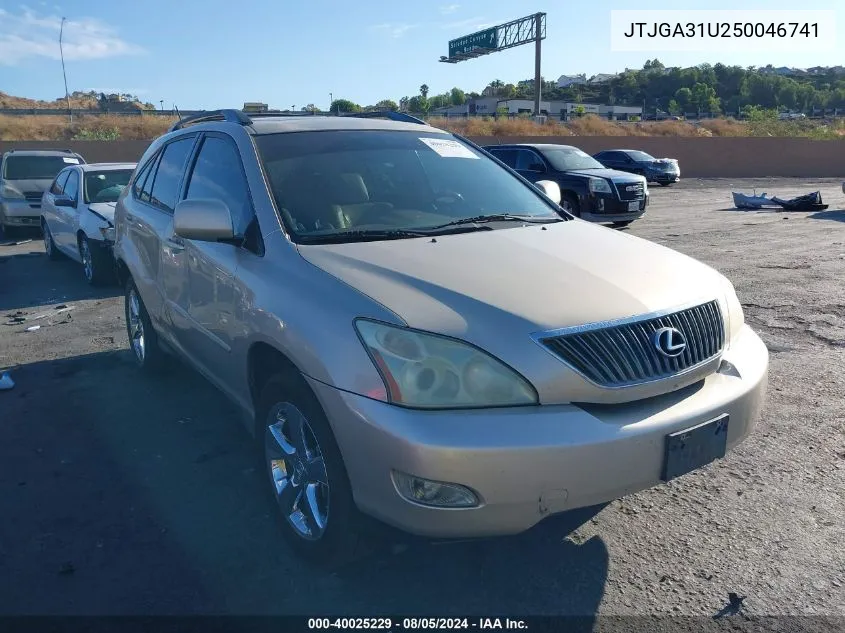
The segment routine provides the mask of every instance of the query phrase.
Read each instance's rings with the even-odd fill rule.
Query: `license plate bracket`
[[[640,207],[640,201],[635,201],[633,202],[629,202],[628,205],[628,211],[630,212],[634,212],[639,211]]]
[[[729,415],[725,414],[716,418],[687,429],[668,434],[665,439],[665,445],[664,458],[661,479],[667,481],[688,473],[725,456],[727,448],[727,439]]]

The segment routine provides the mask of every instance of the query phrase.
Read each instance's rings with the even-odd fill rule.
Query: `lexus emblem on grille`
[[[681,355],[686,348],[687,344],[685,337],[681,331],[671,327],[664,327],[657,330],[653,336],[653,340],[656,350],[666,357],[673,358]]]

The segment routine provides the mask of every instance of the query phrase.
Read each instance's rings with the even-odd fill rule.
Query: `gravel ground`
[[[670,483],[607,505],[550,520],[529,533],[515,538],[437,545],[388,539],[367,559],[332,575],[293,560],[279,537],[271,500],[265,493],[251,443],[225,399],[192,371],[177,366],[157,380],[138,375],[126,350],[122,298],[118,290],[90,291],[75,263],[47,261],[38,235],[28,244],[0,247],[0,367],[10,367],[16,387],[0,394],[0,530],[0,614],[422,614],[624,614],[713,616],[727,606],[729,591],[746,597],[741,610],[748,615],[845,615],[845,500],[845,282],[845,200],[838,180],[687,180],[668,189],[654,187],[648,215],[627,229],[712,264],[733,279],[749,320],[771,351],[770,390],[762,421],[754,435],[724,460]],[[831,209],[820,213],[744,212],[731,209],[730,190],[752,191],[785,197],[820,189]],[[29,320],[7,324],[18,311]]]

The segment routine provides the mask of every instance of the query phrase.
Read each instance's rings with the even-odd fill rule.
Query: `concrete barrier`
[[[559,143],[577,146],[587,153],[593,154],[604,149],[639,149],[655,156],[677,158],[680,162],[682,177],[762,178],[767,177],[834,177],[845,177],[845,141],[818,141],[800,138],[768,138],[715,137],[703,138],[675,137],[579,137],[532,137],[528,138],[490,137],[475,137],[470,139],[481,145],[492,145],[508,143]],[[18,142],[0,141],[0,151],[16,148],[68,148],[78,152],[89,162],[112,162],[137,161],[151,141],[24,141]]]

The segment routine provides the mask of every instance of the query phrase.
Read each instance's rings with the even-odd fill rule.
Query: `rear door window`
[[[172,213],[174,209],[179,196],[182,179],[187,161],[193,147],[195,136],[181,138],[166,145],[156,170],[151,191],[150,203],[164,211]]]

